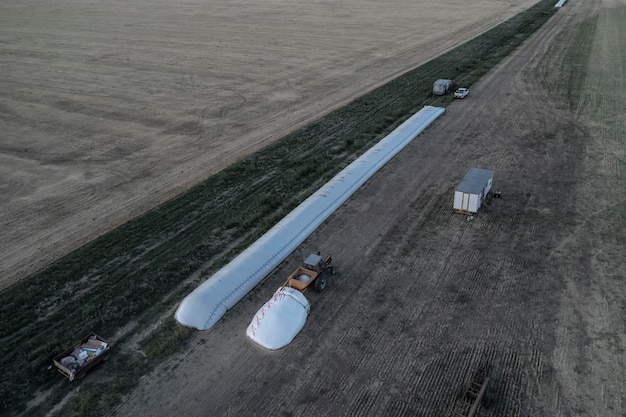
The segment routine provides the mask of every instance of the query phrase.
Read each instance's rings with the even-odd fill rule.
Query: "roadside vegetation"
[[[449,78],[464,86],[470,86],[511,52],[554,13],[554,0],[543,0],[535,6],[469,42],[367,94],[268,148],[243,160],[163,205],[59,260],[43,271],[22,281],[0,293],[0,358],[3,377],[0,383],[0,415],[43,416],[70,394],[72,395],[58,413],[67,416],[104,415],[157,364],[183,346],[193,332],[176,324],[170,313],[179,300],[200,282],[244,249],[333,176],[424,105],[446,106],[452,100],[451,96],[436,97],[431,95],[432,82],[439,78]],[[91,330],[107,338],[117,335],[111,360],[92,372],[99,377],[71,383],[62,378],[51,366],[53,356]],[[142,340],[133,349],[125,348],[131,338]]]

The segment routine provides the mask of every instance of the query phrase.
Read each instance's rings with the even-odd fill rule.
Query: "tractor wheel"
[[[332,275],[334,276],[336,273],[336,268],[337,267],[333,266],[330,269],[331,276]]]
[[[314,286],[315,291],[319,293],[320,293],[326,288],[327,284],[327,279],[325,274],[321,274],[315,281]]]

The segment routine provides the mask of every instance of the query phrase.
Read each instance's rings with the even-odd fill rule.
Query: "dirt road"
[[[240,157],[270,143],[290,131],[398,75],[471,38],[535,3],[531,0],[512,3],[498,0],[479,0],[461,5],[453,1],[406,2],[327,1],[223,1],[203,2],[139,1],[79,2],[67,0],[24,2],[9,0],[0,4],[0,132],[0,231],[0,289],[44,266],[49,262],[195,184]]]
[[[623,284],[624,257],[619,255],[624,242],[624,180],[625,98],[607,87],[622,82],[625,49],[615,44],[626,41],[619,28],[626,6],[623,0],[609,4],[597,2],[570,2],[510,58],[474,88],[469,98],[449,106],[447,114],[378,173],[286,262],[284,266],[224,317],[212,331],[197,333],[189,350],[176,356],[149,375],[112,415],[258,416],[374,416],[449,416],[477,368],[485,366],[491,381],[481,416],[618,416],[626,414],[624,370],[626,294]],[[306,326],[291,345],[278,352],[264,351],[245,339],[245,328],[255,312],[308,251],[319,249],[332,253],[341,272],[324,294],[307,293],[313,307]],[[501,190],[503,198],[491,200],[472,221],[451,211],[453,189],[471,166],[487,166],[495,170],[494,188]],[[586,55],[579,48],[583,40],[592,44]]]

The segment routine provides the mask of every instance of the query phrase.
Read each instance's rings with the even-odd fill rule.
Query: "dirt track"
[[[535,3],[531,0],[514,3],[486,0],[463,3],[461,14],[457,2],[365,2],[358,0],[338,3],[321,1],[219,2],[76,2],[67,0],[29,2],[5,1],[0,6],[0,129],[3,133],[0,142],[0,230],[0,289],[210,175],[241,156],[282,137],[285,133],[463,42]]]
[[[355,416],[448,416],[478,366],[487,365],[491,383],[481,416],[625,416],[625,305],[623,241],[624,164],[625,100],[615,92],[614,83],[623,83],[624,48],[618,47],[620,20],[626,10],[624,1],[601,4],[600,0],[586,3],[570,2],[511,58],[472,89],[469,99],[451,105],[444,117],[393,160],[327,222],[278,270],[209,332],[198,332],[189,350],[174,357],[146,379],[112,415],[201,416],[275,415],[280,416],[348,415]],[[244,335],[249,320],[304,254],[318,248],[333,254],[342,272],[323,295],[307,293],[313,307],[306,326],[291,345],[278,352],[267,352],[251,344]],[[495,169],[495,188],[501,190],[504,198],[491,200],[473,221],[451,213],[452,190],[468,168],[479,165]],[[567,60],[578,52],[580,36],[593,43],[591,55],[578,70],[588,73],[573,96],[567,85],[576,78]],[[580,25],[597,17],[597,26]],[[600,71],[610,67],[613,78]]]

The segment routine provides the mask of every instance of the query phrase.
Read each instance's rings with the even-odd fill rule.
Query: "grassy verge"
[[[429,93],[436,78],[451,78],[464,85],[471,85],[507,55],[552,15],[554,0],[543,0],[532,8],[471,41],[369,93],[274,145],[213,177],[184,194],[56,262],[43,271],[0,293],[0,361],[4,373],[0,387],[0,412],[4,415],[42,416],[77,386],[82,388],[63,409],[63,416],[103,415],[154,366],[180,348],[192,332],[176,325],[170,317],[149,338],[150,343],[140,347],[143,354],[118,350],[107,364],[99,369],[99,381],[69,383],[49,368],[52,356],[89,331],[110,336],[131,322],[140,322],[139,328],[146,328],[186,294],[195,283],[183,284],[195,270],[205,268],[201,276],[205,278],[256,239],[315,190],[408,117],[426,104],[445,106],[451,101],[450,96],[434,97]],[[46,397],[36,404],[27,404],[39,392],[47,392]]]

